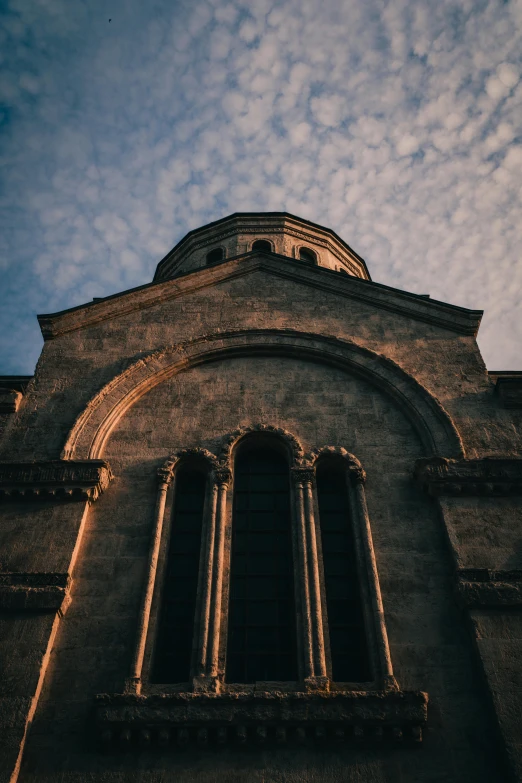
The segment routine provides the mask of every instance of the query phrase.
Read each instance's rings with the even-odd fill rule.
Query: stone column
[[[145,590],[143,594],[139,613],[137,638],[130,675],[126,683],[126,692],[139,694],[141,690],[141,679],[146,642],[155,583],[160,549],[167,492],[172,479],[172,471],[164,466],[158,470],[158,490],[155,511],[152,537],[150,543]]]
[[[351,487],[350,498],[358,556],[362,561],[364,567],[366,588],[369,609],[366,613],[366,620],[370,619],[371,647],[373,651],[373,658],[378,670],[376,674],[381,686],[388,690],[397,690],[398,686],[394,677],[384,616],[384,612],[378,576],[377,567],[364,488],[366,477],[365,471],[360,466],[352,465],[349,469],[349,478]]]
[[[222,612],[226,526],[226,506],[228,489],[232,474],[228,468],[218,468],[212,475],[213,484],[212,491],[211,518],[209,524],[208,558],[205,567],[206,580],[202,605],[201,628],[201,644],[198,663],[198,671],[194,681],[194,689],[198,691],[209,691],[218,692],[223,676],[219,661],[221,631],[223,620]]]
[[[310,467],[298,467],[291,470],[294,478],[297,506],[297,534],[299,557],[299,569],[303,622],[303,637],[302,641],[305,683],[309,689],[328,688],[325,652],[321,594],[314,508],[314,470]]]
[[[201,613],[199,625],[200,630],[194,684],[195,689],[199,689],[201,678],[205,678],[207,674],[207,664],[211,610],[212,588],[215,541],[216,533],[216,521],[218,494],[218,484],[213,480],[210,491],[210,505],[204,556],[204,562],[200,565],[203,572],[201,606]]]

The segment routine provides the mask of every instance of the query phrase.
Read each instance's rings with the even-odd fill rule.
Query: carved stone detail
[[[487,608],[513,606],[522,606],[522,570],[458,569],[456,583],[457,599],[461,606],[468,608]]]
[[[419,743],[422,738],[422,727],[426,724],[428,697],[426,693],[417,691],[316,691],[291,693],[275,692],[210,694],[189,692],[152,696],[112,695],[102,694],[96,697],[96,727],[100,740],[106,744],[120,744],[123,737],[125,744],[138,744],[145,730],[156,746],[207,742],[214,744],[253,742],[257,744],[314,741],[339,741],[369,739],[375,740],[405,738]]]
[[[429,494],[433,496],[495,496],[518,495],[522,494],[522,458],[510,457],[489,457],[477,459],[461,460],[448,459],[441,457],[418,460],[415,467],[415,477]]]
[[[0,572],[0,610],[5,611],[27,612],[40,611],[60,611],[64,614],[68,601],[68,593],[71,581],[70,576],[66,573],[18,572]]]
[[[220,466],[214,470],[213,475],[216,485],[224,487],[228,487],[232,479],[232,474],[231,470],[227,467]]]
[[[108,486],[113,477],[109,463],[102,460],[84,460],[80,461],[54,460],[47,461],[12,463],[0,463],[0,499],[7,500],[25,499],[30,500],[84,500],[95,501]]]
[[[174,470],[180,461],[194,458],[205,461],[208,465],[210,469],[214,469],[218,464],[216,456],[206,449],[200,448],[186,448],[170,456],[157,470],[157,474],[160,484],[170,484],[174,474]]]
[[[316,462],[322,457],[329,456],[341,457],[346,463],[348,475],[351,481],[355,483],[365,483],[366,479],[366,474],[359,460],[352,454],[342,447],[325,446],[320,448],[315,449],[307,456],[307,460],[315,467]]]
[[[315,472],[314,468],[310,465],[303,465],[292,467],[291,472],[294,481],[298,484],[308,484],[313,485],[315,481]]]
[[[278,436],[289,444],[292,452],[294,465],[300,465],[303,459],[304,453],[303,447],[297,438],[287,430],[270,425],[262,424],[256,424],[250,427],[239,428],[226,437],[220,452],[220,461],[225,465],[230,466],[232,451],[237,442],[249,433],[269,433]]]

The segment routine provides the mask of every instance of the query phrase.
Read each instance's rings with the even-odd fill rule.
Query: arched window
[[[272,253],[272,247],[271,243],[267,240],[260,239],[262,240],[257,240],[253,243],[252,248],[253,251],[258,251],[268,253]]]
[[[288,681],[297,679],[296,631],[291,526],[289,474],[288,461],[276,450],[264,447],[240,451],[235,462],[233,524],[226,678],[228,682],[251,683],[258,681]]]
[[[189,468],[182,467],[175,473],[175,490],[173,519],[159,621],[159,626],[152,671],[151,681],[157,683],[175,683],[188,682],[190,678],[192,647],[200,555],[206,479],[205,473]]]
[[[212,250],[208,253],[206,257],[206,261],[207,265],[218,263],[224,260],[224,252],[223,248],[219,247]]]
[[[299,250],[299,259],[307,263],[316,264],[317,258],[315,252],[308,248],[301,247]]]
[[[332,670],[332,680],[344,682],[366,682],[372,680],[363,615],[352,521],[350,515],[347,476],[342,460],[326,460],[318,464],[316,476],[321,535]]]

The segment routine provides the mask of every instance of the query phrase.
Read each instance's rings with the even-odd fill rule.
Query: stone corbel
[[[94,502],[108,486],[113,477],[109,463],[103,460],[83,460],[79,461],[59,460],[30,462],[0,463],[0,500],[7,501],[20,500],[41,501],[50,500],[89,501]]]
[[[430,496],[505,496],[522,494],[522,458],[512,457],[489,457],[474,459],[453,460],[441,457],[433,457],[425,459],[421,459],[416,462],[414,474],[416,479]]]
[[[0,611],[13,612],[58,612],[60,616],[64,614],[70,602],[69,593],[71,581],[70,576],[65,573],[19,572],[0,572]]]
[[[522,570],[494,570],[482,568],[480,569],[458,569],[456,582],[457,600],[462,607],[471,609],[476,608],[497,608],[522,606]]]

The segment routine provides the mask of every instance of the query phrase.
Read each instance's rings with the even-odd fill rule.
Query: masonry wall
[[[273,780],[342,781],[426,780],[491,781],[498,769],[484,705],[476,688],[470,647],[451,595],[451,574],[443,531],[434,505],[411,483],[410,467],[423,453],[419,440],[401,413],[379,391],[339,370],[288,358],[236,358],[192,369],[158,386],[131,408],[111,437],[105,452],[116,476],[112,487],[92,508],[75,577],[71,606],[64,618],[26,753],[21,781],[78,781],[80,772],[94,780],[152,781],[172,774],[183,781]],[[313,750],[261,752],[179,753],[164,757],[144,753],[138,761],[132,756],[101,756],[89,745],[89,713],[95,692],[122,692],[135,630],[137,609],[143,580],[155,498],[155,469],[169,453],[198,445],[216,452],[226,434],[243,424],[271,423],[292,431],[308,449],[324,445],[344,446],[359,457],[368,472],[367,494],[396,677],[403,688],[427,690],[430,696],[430,723],[422,750],[339,751],[329,756]]]
[[[345,371],[295,359],[258,356],[219,362],[188,370],[159,385],[131,408],[111,437],[105,453],[117,478],[89,512],[73,574],[72,604],[60,624],[19,780],[164,781],[176,772],[181,780],[359,780],[368,781],[503,780],[505,775],[494,738],[494,717],[486,698],[492,695],[509,747],[515,747],[521,700],[512,697],[516,660],[518,610],[500,612],[481,635],[506,640],[506,664],[498,675],[494,643],[486,655],[473,656],[472,636],[466,626],[466,617],[452,596],[455,558],[467,567],[519,568],[521,508],[518,499],[461,501],[445,506],[442,518],[437,503],[420,492],[411,477],[415,460],[425,455],[413,427],[387,396]],[[251,755],[238,752],[216,756],[100,756],[93,748],[88,719],[93,693],[120,689],[128,668],[155,500],[154,471],[169,453],[185,446],[203,446],[214,450],[224,433],[257,421],[282,426],[300,436],[306,446],[341,445],[353,452],[368,471],[367,495],[394,664],[401,687],[427,689],[431,700],[429,726],[422,751],[339,750],[329,757],[318,751],[282,752],[273,760],[260,750]],[[342,338],[387,356],[431,392],[452,416],[469,457],[521,454],[521,413],[503,409],[487,374],[474,338],[351,297],[340,274],[337,293],[259,269],[227,279],[223,269],[204,270],[206,285],[175,296],[175,282],[164,284],[173,295],[151,307],[139,309],[140,291],[122,298],[136,303],[135,311],[72,331],[46,342],[35,374],[17,414],[11,416],[0,445],[0,460],[58,459],[72,424],[93,396],[132,363],[158,349],[213,334],[242,329],[287,329]],[[77,504],[31,508],[10,504],[0,509],[0,537],[5,570],[70,570],[84,507]],[[41,675],[46,646],[38,629],[31,637],[30,621],[51,631],[54,615],[10,616],[4,655],[10,660],[21,638],[27,646],[24,698],[32,700]],[[22,674],[3,681],[6,700],[18,698],[8,682],[21,682]],[[455,535],[448,543],[446,516]],[[104,305],[94,304],[88,312],[101,312]],[[488,689],[479,680],[485,673]]]

